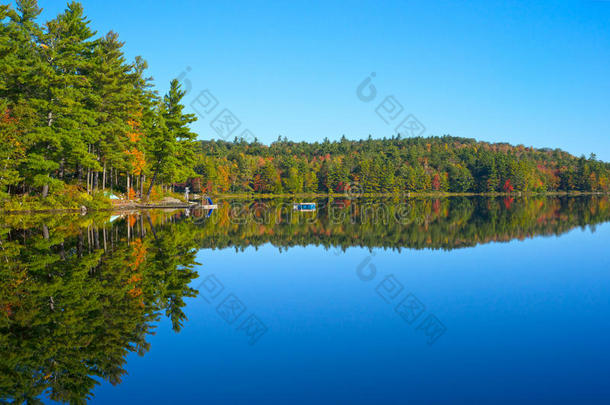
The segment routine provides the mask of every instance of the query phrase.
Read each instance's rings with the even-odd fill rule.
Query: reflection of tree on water
[[[135,214],[110,225],[89,217],[25,218],[30,223],[17,223],[0,228],[0,397],[33,402],[45,391],[52,400],[78,402],[88,397],[97,380],[106,380],[114,384],[119,383],[124,374],[125,357],[130,352],[144,353],[150,348],[145,336],[152,332],[162,310],[171,318],[174,330],[179,331],[184,321],[184,297],[194,296],[196,291],[187,286],[196,275],[194,269],[195,245],[184,223],[173,223],[153,213],[150,219]],[[24,218],[10,217],[6,220],[19,221]]]
[[[236,201],[223,203],[209,218],[206,210],[166,212],[151,211],[143,215],[135,213],[110,223],[106,217],[78,216],[53,217],[15,216],[0,218],[0,397],[32,402],[45,393],[57,401],[79,402],[87,398],[98,381],[120,382],[124,374],[125,358],[132,351],[143,355],[149,348],[146,338],[163,312],[169,317],[175,330],[179,331],[185,320],[184,299],[197,293],[187,286],[195,276],[195,248],[247,247],[271,243],[279,247],[302,245],[379,247],[452,249],[495,241],[505,241],[541,235],[558,235],[580,226],[593,225],[610,220],[610,205],[607,197],[559,198],[466,198],[371,201],[365,200],[319,200],[317,212],[293,212],[292,201],[268,200],[255,204]]]
[[[280,247],[311,245],[346,248],[352,246],[370,247],[430,249],[451,249],[473,246],[494,241],[506,241],[544,235],[559,235],[576,227],[599,224],[610,220],[610,206],[608,197],[568,197],[554,198],[536,197],[468,198],[377,200],[355,199],[318,200],[318,210],[314,213],[293,212],[291,200],[262,200],[255,205],[237,200],[222,203],[212,217],[202,222],[197,232],[201,247],[212,248],[258,246],[267,243]]]

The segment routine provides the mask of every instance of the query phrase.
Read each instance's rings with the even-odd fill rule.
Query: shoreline
[[[563,192],[524,192],[502,193],[471,193],[431,192],[387,193],[363,193],[356,195],[341,193],[309,193],[287,194],[225,194],[221,193],[214,195],[214,199],[254,199],[305,198],[347,198],[351,199],[368,198],[440,198],[463,197],[524,197],[537,196],[552,197],[565,196],[569,197],[588,196],[610,196],[610,193],[600,192],[581,192],[577,191]],[[10,211],[0,209],[0,215],[25,214],[83,213],[98,212],[118,212],[128,210],[153,209],[184,209],[197,206],[199,203],[144,203],[134,202],[130,203],[116,204],[109,208],[88,209],[64,208],[9,210]]]
[[[44,213],[48,214],[59,213],[80,213],[85,214],[95,212],[114,212],[129,211],[145,209],[183,209],[193,207],[197,205],[192,203],[190,204],[185,203],[179,204],[145,204],[137,203],[135,204],[123,204],[114,206],[111,208],[89,209],[59,208],[55,208],[35,210],[14,210],[8,211],[0,210],[0,215],[7,214],[40,214]]]

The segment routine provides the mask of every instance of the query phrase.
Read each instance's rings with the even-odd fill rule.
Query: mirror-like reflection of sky
[[[120,387],[104,385],[95,392],[97,403],[139,401],[152,402],[196,399],[201,402],[244,401],[270,401],[349,403],[373,402],[402,403],[410,401],[433,403],[453,401],[602,402],[610,397],[608,382],[610,293],[609,255],[610,225],[598,226],[595,232],[576,229],[560,237],[543,237],[507,243],[495,243],[453,251],[411,250],[396,251],[379,249],[349,248],[345,253],[314,246],[290,248],[282,253],[269,244],[237,253],[232,249],[198,251],[199,277],[194,286],[213,273],[229,293],[234,293],[247,307],[247,313],[255,313],[269,329],[254,346],[249,346],[247,336],[223,320],[214,306],[201,298],[189,299],[186,311],[189,321],[181,333],[173,333],[167,320],[162,321],[145,357],[129,356],[127,369],[129,373]],[[447,328],[446,333],[431,346],[426,343],[426,336],[413,325],[408,325],[378,293],[377,286],[391,274],[404,286],[404,294],[413,293]],[[370,281],[361,281],[356,269],[369,256],[378,274]]]

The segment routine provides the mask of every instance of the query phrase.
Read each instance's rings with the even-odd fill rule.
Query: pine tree
[[[40,48],[45,46],[42,42],[44,34],[41,28],[35,20],[41,12],[36,0],[17,0],[16,5],[16,11],[4,8],[3,12],[9,19],[7,23],[3,23],[3,36],[8,35],[8,41],[2,41],[2,62],[3,82],[0,88],[0,96],[9,103],[4,112],[19,105],[23,107],[22,116],[18,119],[27,121],[29,125],[22,130],[20,143],[25,148],[25,156],[20,165],[19,170],[29,187],[42,188],[43,196],[47,194],[50,181],[49,174],[59,166],[51,155],[51,150],[55,144],[55,139],[48,132],[43,130],[45,122],[43,111],[46,101],[44,89],[49,87],[47,76],[50,71],[41,54]]]
[[[118,40],[118,35],[111,31],[103,38],[97,41],[93,57],[94,62],[89,73],[91,88],[90,106],[95,112],[96,148],[102,168],[102,174],[101,187],[103,188],[112,183],[108,171],[117,169],[123,172],[130,172],[129,161],[124,157],[128,147],[128,132],[140,129],[138,109],[133,95],[136,91],[132,82],[131,71],[133,67],[127,64],[122,51],[123,43]]]
[[[195,159],[194,155],[196,147],[195,143],[196,135],[190,131],[188,125],[197,120],[193,114],[184,114],[181,101],[185,94],[178,80],[174,79],[170,84],[170,89],[157,109],[157,120],[149,137],[149,153],[152,159],[151,165],[152,177],[146,198],[147,200],[156,181],[160,175],[165,181],[183,180],[194,174],[193,168]]]
[[[95,129],[96,125],[96,112],[90,107],[91,99],[91,84],[89,74],[92,69],[94,48],[96,43],[90,39],[96,34],[89,27],[90,22],[85,18],[81,4],[72,1],[64,12],[46,24],[46,31],[40,44],[42,57],[47,63],[45,71],[46,85],[43,89],[43,97],[42,110],[45,114],[45,123],[40,129],[40,133],[45,141],[47,149],[45,155],[53,160],[59,167],[58,175],[61,180],[64,176],[65,167],[76,169],[79,164],[88,171],[88,184],[92,184],[93,172],[101,169],[98,158],[98,133]],[[46,188],[43,185],[43,196]]]

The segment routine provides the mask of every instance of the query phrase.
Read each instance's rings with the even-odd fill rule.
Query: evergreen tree
[[[184,114],[181,101],[185,94],[178,80],[174,79],[170,84],[170,89],[168,93],[157,107],[157,121],[149,137],[149,153],[152,159],[151,169],[152,177],[146,198],[148,199],[158,176],[168,181],[177,181],[184,180],[188,177],[194,175],[195,143],[196,135],[190,131],[188,125],[197,120],[193,114]]]
[[[58,170],[57,174],[53,173],[40,174],[50,178],[43,186],[43,195],[45,197],[49,184],[59,184],[56,178],[63,179],[66,166],[75,168],[80,165],[87,170],[91,184],[91,172],[101,169],[98,158],[98,134],[95,129],[96,125],[96,112],[90,108],[91,98],[91,84],[89,74],[92,69],[94,48],[96,43],[90,39],[96,34],[89,27],[90,22],[84,17],[82,5],[72,1],[64,12],[46,24],[46,30],[39,45],[43,60],[47,62],[43,73],[46,86],[41,87],[42,95],[38,108],[43,110],[45,120],[37,131],[41,138],[35,147],[39,154],[52,161]],[[38,184],[44,180],[36,180]]]

